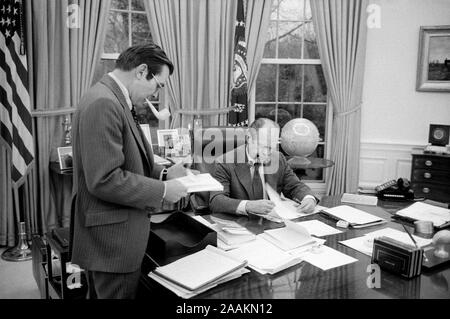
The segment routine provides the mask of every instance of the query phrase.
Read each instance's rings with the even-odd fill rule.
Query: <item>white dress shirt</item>
[[[268,196],[266,190],[265,180],[264,173],[264,165],[260,165],[259,168],[259,173],[263,187],[263,199],[267,200]],[[242,200],[239,204],[236,210],[236,213],[240,215],[247,215],[246,205],[248,201],[249,200]],[[248,159],[248,163],[250,166],[250,170],[252,181],[253,179],[255,167],[254,169],[254,163],[257,161],[248,154],[248,148],[246,148],[247,157]],[[310,198],[316,200],[313,195],[306,195],[303,199]]]

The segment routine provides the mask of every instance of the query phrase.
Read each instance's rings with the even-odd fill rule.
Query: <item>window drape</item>
[[[198,0],[194,1],[176,0],[145,0],[145,5],[148,16],[153,41],[162,47],[174,64],[175,68],[174,74],[169,78],[168,84],[170,109],[172,113],[178,109],[195,110],[200,110],[224,108],[229,105],[233,59],[234,28],[237,4],[237,0]],[[180,126],[185,127],[191,122],[193,118],[186,118]]]
[[[365,15],[368,0],[313,0],[311,6],[314,26],[317,36],[320,57],[333,109],[333,131],[331,145],[331,154],[330,159],[335,163],[334,167],[328,169],[327,180],[327,193],[331,195],[347,192],[356,192],[358,187],[359,175],[361,111],[367,29]]]
[[[100,58],[102,52],[111,0],[80,0],[76,1],[62,0],[34,0],[29,2],[32,10],[32,28],[34,83],[34,97],[33,104],[35,110],[56,110],[69,107],[76,107],[81,96],[91,85],[96,63]],[[50,161],[57,161],[56,148],[63,145],[64,133],[62,124],[65,116],[49,116],[36,118],[35,142],[37,146],[38,180],[38,210],[41,231],[60,226],[68,227],[70,220],[70,204],[72,188],[71,178],[59,176],[50,172],[49,165]],[[69,28],[67,22],[68,16],[67,9],[70,4],[78,4],[80,13],[79,28]]]

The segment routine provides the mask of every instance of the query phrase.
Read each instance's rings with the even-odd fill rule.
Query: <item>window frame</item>
[[[269,104],[274,106],[275,110],[275,119],[277,122],[278,116],[278,108],[280,104],[285,105],[293,104],[298,105],[322,105],[326,106],[325,131],[323,136],[324,140],[318,143],[320,145],[324,145],[324,158],[327,158],[331,151],[332,124],[333,110],[329,95],[329,90],[327,87],[327,97],[326,102],[311,102],[297,101],[293,102],[279,101],[279,67],[277,67],[277,73],[274,77],[275,85],[275,101],[260,101],[256,102],[256,82],[250,93],[249,116],[249,122],[254,121],[256,116],[256,106],[262,104]],[[285,58],[277,58],[279,51],[279,43],[278,39],[279,35],[279,29],[277,26],[277,32],[275,46],[275,58],[262,58],[261,65],[322,65],[321,59]],[[326,183],[328,171],[327,169],[323,169],[322,180],[304,180],[314,191],[325,194],[326,190]],[[312,22],[312,19],[296,20],[280,19],[279,10],[277,10],[276,19],[270,18],[270,22],[276,22],[278,26],[278,22]],[[305,46],[304,47],[304,39],[301,48],[303,57],[304,54]],[[314,1],[312,0],[306,0],[304,3],[304,11],[306,7],[306,1]]]
[[[128,0],[128,9],[120,9],[110,7],[108,15],[111,12],[115,12],[126,13],[128,16],[128,46],[132,46],[133,41],[132,36],[133,31],[132,28],[132,14],[144,14],[148,20],[147,11],[132,10],[132,0]],[[158,101],[154,102],[160,107],[158,109],[167,108],[169,99],[168,94],[167,87],[164,87],[164,89],[160,90],[158,97]],[[105,53],[103,47],[103,51],[100,58],[101,61],[110,60],[116,61],[121,53]],[[170,119],[165,121],[158,120],[158,125],[157,129],[168,129],[170,126]],[[157,140],[152,137],[152,145],[157,145]]]

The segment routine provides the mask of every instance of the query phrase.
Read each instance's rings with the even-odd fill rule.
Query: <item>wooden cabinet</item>
[[[413,189],[416,197],[425,197],[425,198],[442,202],[450,203],[450,155],[427,154],[420,150],[413,150],[412,156],[411,186]]]

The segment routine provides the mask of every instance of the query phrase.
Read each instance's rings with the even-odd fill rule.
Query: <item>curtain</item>
[[[347,192],[357,192],[359,177],[360,138],[361,112],[367,29],[365,15],[368,0],[313,0],[311,6],[314,26],[317,36],[319,51],[333,109],[333,131],[331,143],[331,159],[335,164],[330,170],[327,176],[327,193],[332,195]]]
[[[247,0],[246,25],[246,33],[245,37],[247,42],[247,53],[248,75],[248,91],[251,92],[254,87],[259,70],[265,47],[268,27],[269,26],[271,9],[272,5],[272,0]]]
[[[61,0],[35,0],[30,2],[32,15],[33,69],[35,87],[33,103],[35,110],[55,110],[68,107],[75,107],[82,95],[91,85],[96,63],[99,59],[102,51],[106,28],[106,20],[108,16],[111,0],[81,0],[77,1]],[[38,199],[40,216],[38,218],[42,232],[58,226],[68,226],[70,221],[70,204],[72,183],[70,177],[59,176],[51,172],[49,168],[50,161],[57,161],[56,148],[64,145],[63,116],[37,117],[35,135],[37,150],[36,154],[38,166]],[[67,9],[70,4],[75,4],[79,6],[80,20],[70,26],[78,24],[79,28],[69,28],[68,20],[69,16]],[[71,17],[78,18],[76,10]]]
[[[153,40],[165,51],[174,64],[175,68],[174,74],[169,78],[168,85],[170,110],[172,114],[178,109],[199,110],[223,108],[229,105],[233,59],[234,26],[236,14],[237,0],[197,0],[193,1],[177,0],[144,0],[149,20],[150,28]],[[180,123],[183,128],[193,120],[186,118],[186,122]]]
[[[15,227],[16,223],[13,211],[13,199],[11,173],[11,154],[9,149],[4,144],[0,143],[0,212],[0,246],[14,246],[15,242]]]

